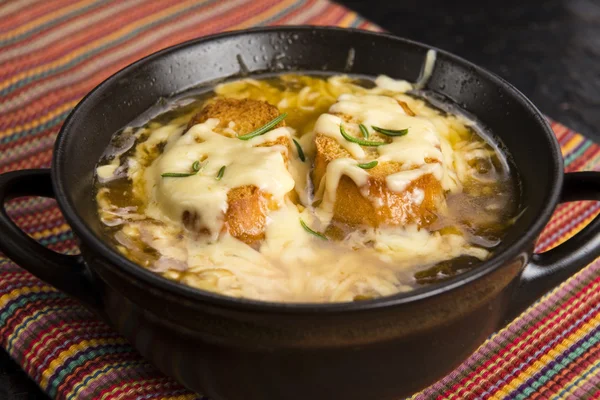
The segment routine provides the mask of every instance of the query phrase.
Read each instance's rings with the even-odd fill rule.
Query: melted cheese
[[[96,173],[101,183],[104,183],[108,181],[113,177],[115,172],[119,166],[120,159],[114,158],[111,163],[100,166],[96,169]]]
[[[405,227],[382,230],[369,229],[365,232],[355,231],[347,237],[346,241],[355,248],[359,248],[369,242],[375,243],[374,247],[382,259],[387,259],[399,264],[412,263],[436,263],[463,255],[468,255],[482,259],[488,255],[487,250],[468,245],[463,236],[451,234],[445,235],[434,233],[410,225]]]
[[[273,141],[282,136],[289,137],[293,130],[284,127],[273,130],[266,134],[246,141],[220,135],[213,130],[218,124],[218,119],[210,119],[203,123],[195,125],[184,135],[167,145],[164,152],[145,172],[146,189],[150,199],[147,211],[148,215],[159,220],[166,216],[173,222],[180,223],[183,213],[187,211],[198,216],[202,227],[206,227],[215,238],[221,232],[224,214],[228,209],[227,196],[230,189],[250,185],[256,186],[262,191],[272,195],[272,200],[279,204],[283,204],[285,195],[293,189],[295,184],[293,177],[287,169],[284,156],[288,148],[280,146],[257,147],[262,144]],[[196,161],[202,161],[203,168],[197,174],[187,177],[162,177],[166,173],[190,173],[192,164]],[[216,176],[224,165],[226,167],[222,178],[217,181]]]
[[[367,184],[369,176],[368,172],[358,167],[356,160],[349,158],[339,158],[330,162],[327,166],[326,177],[321,180],[319,187],[315,193],[315,197],[322,200],[321,205],[315,210],[322,224],[327,226],[333,217],[335,200],[340,179],[344,176],[348,177],[355,183],[357,187],[362,187]]]
[[[384,296],[411,289],[401,282],[410,281],[410,266],[415,264],[428,265],[463,255],[469,255],[484,259],[488,254],[486,250],[470,246],[462,236],[433,234],[413,226],[384,230],[367,229],[353,232],[340,244],[344,247],[336,248],[304,231],[297,222],[301,218],[311,225],[319,224],[308,211],[301,212],[289,202],[287,207],[282,207],[270,215],[271,222],[259,251],[226,234],[214,241],[207,237],[201,238],[186,236],[184,240],[172,241],[160,240],[161,237],[173,237],[173,232],[163,233],[169,228],[162,226],[140,225],[132,231],[140,235],[164,255],[187,265],[183,272],[169,272],[188,285],[232,296],[269,301],[323,302],[342,301],[352,301],[356,295]]]
[[[437,56],[437,52],[433,49],[429,49],[426,54],[425,60],[420,77],[416,83],[415,82],[415,87],[420,89],[426,85],[430,78],[432,74],[435,64]]]
[[[311,139],[311,135],[307,135],[296,139],[305,154],[305,161],[302,161],[298,156],[297,148],[293,146],[295,157],[291,158],[288,163],[288,168],[295,183],[294,189],[299,198],[301,204],[310,204],[312,197],[312,184],[310,180],[310,172],[311,166],[310,157],[312,157],[315,151],[314,149],[314,145]]]
[[[387,176],[386,179],[386,183],[389,189],[395,192],[403,192],[409,184],[410,185],[415,180],[427,174],[432,174],[437,180],[441,180],[443,171],[443,167],[439,163],[425,164],[420,168],[398,172]]]
[[[339,144],[355,158],[362,159],[366,156],[366,152],[359,144],[348,141],[341,136],[340,127],[344,120],[338,116],[330,114],[322,114],[318,119],[313,130],[316,132],[335,139]],[[353,126],[349,126],[345,124],[345,128],[348,133],[353,133],[357,128]]]
[[[375,83],[376,87],[382,89],[392,92],[399,93],[404,93],[409,91],[413,89],[413,85],[406,81],[393,79],[385,75],[381,75],[376,78]]]
[[[411,182],[429,173],[440,182],[446,191],[461,191],[461,179],[469,175],[463,152],[454,150],[456,131],[451,127],[458,118],[440,115],[422,103],[402,94],[414,87],[410,83],[379,76],[373,89],[356,88],[352,94],[342,94],[326,113],[320,115],[312,132],[297,139],[308,159],[301,162],[293,145],[291,155],[285,146],[259,146],[282,137],[292,138],[296,132],[290,128],[279,128],[247,141],[236,139],[233,124],[225,131],[230,137],[214,132],[219,121],[213,118],[184,132],[186,123],[179,120],[155,129],[146,128],[149,134],[127,161],[135,195],[146,202],[144,211],[147,220],[136,219],[130,211],[118,215],[124,223],[118,239],[125,251],[132,251],[137,240],[156,250],[161,256],[150,265],[154,270],[192,286],[232,296],[272,301],[308,301],[313,302],[352,301],[356,295],[383,296],[409,289],[415,265],[426,266],[464,255],[485,259],[488,255],[487,250],[470,245],[464,236],[453,234],[444,235],[410,225],[391,228],[355,230],[341,242],[325,241],[306,232],[300,224],[300,219],[317,232],[325,232],[331,220],[340,179],[347,175],[360,189],[367,186],[371,172],[358,167],[359,163],[372,160],[401,163],[401,170],[387,176],[384,181],[391,191],[402,192],[407,201],[419,205],[425,200],[425,192],[419,188],[407,189]],[[223,231],[223,217],[227,209],[227,194],[232,188],[252,185],[269,194],[278,207],[268,213],[265,236],[257,250]],[[317,132],[335,139],[350,155],[330,162],[318,188],[312,188],[310,181],[311,159],[315,155],[314,136]],[[341,123],[351,135],[359,137],[358,123],[366,125],[373,139],[390,142],[375,148],[364,148],[343,138],[340,133]],[[185,211],[195,213],[211,234],[203,235],[188,231],[182,224],[182,216]],[[282,104],[308,104],[319,100],[318,93],[305,88],[297,94],[298,100],[288,96],[281,100]],[[390,129],[409,129],[409,134],[400,137],[383,138],[373,130],[372,126]],[[197,174],[183,178],[162,177],[166,173],[189,173],[194,161],[201,161],[203,167]],[[118,163],[98,167],[98,177],[110,177]],[[147,153],[162,143],[166,143],[162,154],[149,163]],[[418,116],[408,116],[397,100],[407,101]],[[349,87],[340,77],[332,77],[331,84],[340,89]],[[116,211],[103,200],[101,214],[109,215]],[[287,193],[295,189],[301,205],[294,204]],[[322,203],[316,208],[311,207],[313,190]],[[473,148],[473,157],[484,156],[483,149]],[[215,179],[222,166],[226,166],[222,180]],[[426,65],[425,76],[432,71]]]
[[[402,193],[410,183],[424,175],[431,174],[440,182],[445,190],[451,190],[457,187],[453,179],[455,175],[453,171],[451,148],[430,118],[408,115],[395,98],[384,95],[358,95],[344,94],[330,107],[329,112],[320,116],[315,126],[315,132],[332,138],[355,158],[364,161],[395,162],[400,164],[403,171],[387,176],[386,183],[389,190]],[[322,197],[323,201],[318,211],[322,221],[327,222],[331,220],[337,187],[342,176],[349,176],[359,188],[367,183],[369,174],[357,166],[357,162],[351,159],[338,159],[328,164],[326,174],[316,195],[317,199]],[[408,129],[408,134],[391,138],[391,143],[376,147],[377,157],[369,157],[364,148],[358,144],[345,139],[339,131],[342,123],[346,131],[358,137],[358,124],[364,124],[372,136],[375,132],[373,126],[393,130]],[[396,87],[403,88],[407,86],[399,82],[394,82],[386,78],[378,78],[378,82],[387,86],[387,89]],[[451,154],[444,154],[444,149]]]
[[[364,158],[366,154],[363,148],[358,144],[348,141],[341,134],[339,125],[343,123],[347,132],[358,132],[358,124],[361,123],[365,125],[371,134],[375,133],[371,126],[393,130],[408,129],[409,134],[398,137],[392,137],[392,143],[377,147],[380,156],[378,161],[395,161],[411,167],[425,164],[427,158],[442,161],[442,153],[440,149],[440,139],[435,127],[428,119],[417,116],[408,116],[395,99],[387,96],[375,95],[358,96],[352,95],[342,95],[337,103],[330,108],[329,112],[335,114],[342,114],[351,118],[353,123],[345,123],[339,116],[330,114],[322,114],[315,126],[315,131],[333,138],[354,157],[358,159]]]

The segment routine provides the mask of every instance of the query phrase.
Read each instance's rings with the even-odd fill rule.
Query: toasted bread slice
[[[228,209],[225,215],[225,228],[229,234],[249,244],[251,244],[264,239],[264,234],[266,223],[266,217],[269,211],[278,208],[271,200],[271,195],[260,190],[255,186],[244,186],[236,188],[230,190],[228,194]]]
[[[253,244],[263,239],[268,211],[278,207],[271,199],[271,195],[262,191],[257,186],[243,186],[230,189],[228,193],[228,208],[224,216],[224,229],[231,235],[248,244]],[[266,102],[258,100],[221,98],[205,106],[199,113],[195,115],[189,123],[188,128],[196,124],[202,123],[211,118],[219,118],[219,123],[215,131],[230,137],[232,129],[239,136],[249,133],[263,126],[281,114],[275,106]],[[283,136],[274,141],[262,143],[261,147],[280,145],[290,148],[290,140]],[[283,121],[274,128],[285,126],[285,122]],[[287,154],[283,155],[287,160]]]
[[[263,126],[280,115],[279,109],[267,102],[249,99],[243,99],[221,98],[203,107],[201,111],[192,118],[188,124],[188,129],[197,124],[205,122],[209,119],[214,118],[219,119],[219,123],[214,131],[230,137],[231,131],[235,131],[239,137],[240,136],[247,134]],[[284,137],[280,137],[275,141],[267,142],[260,145],[260,147],[265,147],[277,145],[290,146],[289,140]],[[285,126],[285,121],[280,121],[273,129]],[[286,160],[287,162],[287,154],[285,154]]]
[[[274,106],[264,101],[245,99],[220,98],[208,104],[197,114],[189,121],[188,128],[196,124],[202,123],[211,118],[219,119],[219,123],[215,130],[220,133],[225,133],[225,128],[230,128],[235,131],[240,136],[251,132],[263,126],[280,115],[279,110]],[[285,122],[281,121],[276,127],[285,126]],[[229,125],[233,122],[232,126]]]
[[[348,176],[342,176],[337,189],[333,220],[354,226],[365,225],[375,227],[390,225],[397,225],[416,224],[420,226],[427,226],[436,220],[436,212],[444,193],[440,182],[431,174],[425,174],[411,182],[402,192],[394,192],[387,187],[386,177],[402,170],[402,164],[395,162],[381,162],[376,166],[368,171],[370,176],[366,187],[359,188]],[[315,187],[319,187],[321,181],[325,176],[328,164],[335,159],[345,157],[353,157],[333,138],[317,133],[315,137],[316,152],[315,161],[312,177]],[[414,201],[415,188],[423,192],[422,201],[418,202]],[[438,162],[433,159],[429,162]]]

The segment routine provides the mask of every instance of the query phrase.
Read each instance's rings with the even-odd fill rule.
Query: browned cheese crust
[[[377,166],[367,171],[370,175],[366,188],[360,188],[347,176],[342,176],[337,189],[333,220],[351,225],[366,225],[374,227],[393,225],[417,224],[422,227],[427,226],[435,221],[437,208],[443,196],[443,190],[439,181],[429,173],[411,182],[403,192],[393,192],[387,188],[386,177],[401,170],[402,164],[395,162],[380,162]],[[316,153],[313,175],[314,187],[318,188],[321,180],[325,176],[328,164],[335,159],[344,157],[353,158],[334,138],[317,133],[315,137]],[[410,194],[416,187],[424,191],[424,198],[421,204],[417,205],[410,201]],[[438,162],[433,160],[426,160],[430,162]]]
[[[262,191],[256,186],[248,185],[231,189],[228,193],[228,208],[224,216],[224,229],[233,236],[251,245],[263,239],[266,225],[266,217],[269,210],[276,209],[277,205],[271,201],[271,195]],[[237,99],[221,98],[205,106],[199,113],[195,115],[189,123],[188,128],[196,124],[202,123],[211,118],[218,118],[220,121],[215,131],[226,136],[231,136],[225,130],[231,122],[235,124],[232,129],[239,135],[247,134],[263,126],[281,114],[275,106],[263,101],[247,99]],[[276,140],[259,145],[265,147],[277,145],[283,145],[289,149],[290,145],[288,137],[281,137]],[[285,122],[281,121],[275,128],[285,126]],[[190,230],[194,227],[186,224]],[[286,161],[288,156],[284,154]]]

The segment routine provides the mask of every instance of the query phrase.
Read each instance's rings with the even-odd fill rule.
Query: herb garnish
[[[364,138],[367,139],[369,138],[369,133],[367,128],[363,123],[359,124],[359,128],[361,132],[362,133]]]
[[[303,228],[309,233],[324,240],[328,240],[328,238],[324,235],[311,229],[311,228],[307,226],[305,222],[301,219],[300,218],[300,223]]]
[[[162,172],[161,177],[176,177],[178,178],[183,177],[187,177],[192,176],[196,174],[201,170],[203,166],[200,163],[200,161],[196,161],[192,164],[192,168],[191,166],[193,172],[187,173],[179,173],[171,172],[163,173]]]
[[[262,135],[273,129],[273,128],[287,117],[287,113],[283,113],[261,127],[247,134],[238,137],[238,139],[243,140],[248,140],[257,136]]]
[[[366,170],[367,169],[371,169],[378,165],[378,161],[376,160],[366,163],[356,165],[358,166],[358,167]]]
[[[374,126],[371,126],[373,130],[374,130],[378,132],[387,136],[397,137],[406,135],[408,132],[408,127],[407,129],[397,130],[386,129]]]
[[[305,162],[305,155],[301,146],[295,139],[292,139],[296,147],[298,154],[298,156],[302,162]]]
[[[362,140],[351,136],[347,134],[343,126],[343,125],[340,124],[340,132],[343,137],[347,140],[351,142],[356,143],[362,146],[371,146],[371,147],[384,145],[387,143],[383,142],[378,142]]]
[[[161,174],[161,177],[188,177],[196,174],[196,172],[192,172],[194,173],[165,173]]]
[[[224,174],[226,167],[227,166],[222,166],[219,170],[217,176],[214,178],[218,181],[220,181],[222,178]]]

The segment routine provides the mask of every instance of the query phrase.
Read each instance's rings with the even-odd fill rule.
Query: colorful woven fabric
[[[180,1],[146,0],[105,1],[91,0],[13,0],[0,4],[0,172],[49,166],[55,136],[68,113],[85,94],[101,81],[129,63],[164,47],[210,33],[266,24],[309,24],[349,26],[375,30],[379,29],[350,11],[325,0],[184,0]],[[0,256],[0,344],[53,399],[193,399],[202,397],[189,392],[145,362],[123,338],[73,300],[58,292],[6,259]],[[507,328],[495,335],[453,373],[414,397],[418,399],[533,398],[540,399],[600,397],[600,262],[595,262],[535,305]],[[76,251],[72,235],[52,200],[25,199],[10,203],[8,210],[20,226],[40,242],[56,250],[71,253]],[[577,231],[597,214],[599,206],[590,202],[562,205],[539,240],[538,251],[553,247]],[[600,147],[558,124],[552,124],[562,147],[567,171],[600,169]]]

